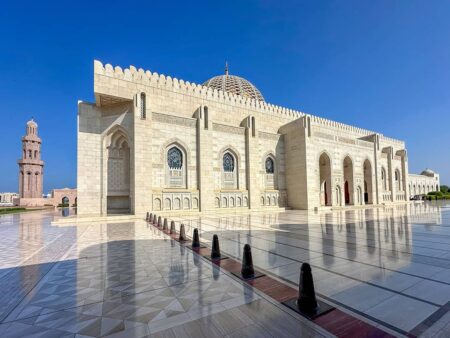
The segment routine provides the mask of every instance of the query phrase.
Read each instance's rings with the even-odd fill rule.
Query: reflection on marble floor
[[[323,212],[292,211],[241,215],[204,215],[200,217],[181,217],[175,220],[188,224],[188,228],[199,227],[202,241],[209,242],[215,233],[219,235],[221,247],[228,255],[240,258],[244,244],[249,243],[252,247],[254,263],[261,268],[294,283],[298,283],[299,268],[302,262],[309,262],[313,269],[317,293],[362,315],[403,332],[424,332],[426,327],[431,325],[445,315],[450,308],[450,202],[422,202],[412,204],[389,207]],[[450,336],[449,327],[445,335]]]
[[[288,336],[323,336],[324,332],[311,324],[293,317],[255,293],[252,288],[234,280],[191,251],[164,236],[157,230],[142,221],[116,224],[79,224],[75,226],[51,226],[55,212],[45,211],[4,216],[0,216],[0,312],[0,337],[141,337],[158,335],[171,337],[180,336],[212,337],[233,336]]]

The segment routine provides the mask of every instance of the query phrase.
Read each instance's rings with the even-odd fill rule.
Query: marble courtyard
[[[318,298],[336,307],[333,312],[347,317],[346,325],[337,325],[338,319],[308,321],[289,310],[255,284],[245,283],[231,275],[224,266],[218,267],[143,220],[104,223],[81,222],[74,224],[61,221],[61,212],[42,211],[0,216],[1,255],[0,337],[96,337],[100,336],[121,337],[174,337],[178,336],[203,337],[227,336],[231,337],[330,336],[351,336],[365,328],[375,329],[384,336],[411,336],[444,337],[450,335],[450,204],[446,202],[418,202],[390,207],[320,212],[296,210],[219,215],[215,213],[174,218],[177,229],[182,221],[190,237],[193,227],[198,227],[201,241],[209,247],[212,234],[218,234],[222,251],[239,262],[244,244],[251,244],[255,267],[287,287],[297,287],[300,263],[309,262],[312,266]]]

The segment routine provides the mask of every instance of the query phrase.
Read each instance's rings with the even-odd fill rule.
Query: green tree
[[[448,193],[450,193],[450,187],[446,185],[441,185],[440,187],[440,191],[445,194]]]

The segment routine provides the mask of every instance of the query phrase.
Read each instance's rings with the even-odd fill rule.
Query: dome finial
[[[229,73],[229,68],[228,63],[226,60],[225,67],[225,75],[227,75],[228,77]]]

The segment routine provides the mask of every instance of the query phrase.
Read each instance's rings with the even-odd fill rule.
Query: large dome
[[[421,175],[432,176],[436,175],[434,174],[436,173],[432,170],[428,168],[421,172]]]
[[[228,66],[226,66],[225,75],[216,76],[210,79],[203,83],[203,85],[211,88],[224,91],[245,97],[252,98],[260,101],[264,101],[264,98],[261,93],[252,83],[245,79],[234,75],[229,75],[228,70]]]

